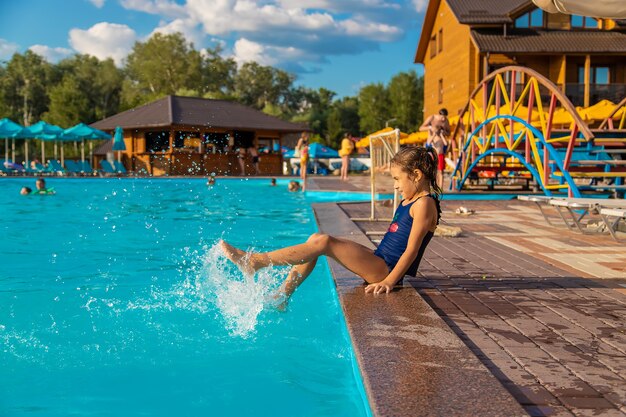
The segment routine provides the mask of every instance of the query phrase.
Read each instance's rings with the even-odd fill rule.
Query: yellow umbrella
[[[516,110],[513,115],[522,119],[526,120],[528,116],[528,107],[520,105]],[[531,122],[540,120],[540,115],[538,111],[533,108],[531,115]],[[504,115],[511,114],[509,108],[504,104],[500,109],[499,114]],[[497,115],[496,114],[495,107],[491,107],[488,113],[488,118],[491,118]]]
[[[409,134],[406,138],[400,140],[401,145],[402,144],[421,144],[425,143],[428,137],[428,132],[424,131],[425,132],[418,132],[420,131]]]
[[[387,127],[375,132],[374,132],[363,138],[359,140],[356,144],[357,147],[365,147],[369,146],[369,141],[370,137],[385,133],[389,133],[394,131],[395,129],[391,127]],[[400,139],[406,138],[408,136],[406,133],[400,132]]]

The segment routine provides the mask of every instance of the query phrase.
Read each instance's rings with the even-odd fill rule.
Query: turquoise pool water
[[[365,416],[370,414],[353,362],[353,353],[326,264],[322,262],[295,295],[286,314],[267,307],[265,297],[285,275],[286,269],[267,269],[250,282],[220,256],[213,245],[221,236],[239,246],[267,250],[300,242],[315,230],[309,205],[315,196],[287,192],[285,186],[270,187],[267,180],[220,180],[210,189],[203,180],[99,179],[49,179],[47,184],[58,192],[53,196],[18,196],[21,186],[33,186],[34,179],[1,179],[0,255],[0,415],[83,416]]]

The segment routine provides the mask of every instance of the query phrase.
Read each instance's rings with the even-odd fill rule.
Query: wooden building
[[[531,0],[430,0],[428,6],[414,61],[424,65],[424,111],[426,116],[437,112],[439,108],[446,107],[452,116],[463,108],[475,87],[485,75],[496,69],[510,65],[518,65],[533,69],[551,80],[566,94],[575,105],[587,107],[605,98],[617,103],[626,96],[626,21],[547,13],[536,7]],[[518,78],[517,83],[523,84],[524,80]]]
[[[123,127],[126,150],[122,152],[122,161],[128,170],[157,176],[166,175],[237,175],[241,174],[238,149],[247,149],[244,160],[246,174],[282,175],[282,157],[280,147],[283,135],[309,129],[300,125],[285,121],[232,101],[206,99],[191,97],[167,96],[153,102],[118,114],[97,122],[90,126],[112,133],[117,126]],[[262,150],[259,154],[259,172],[254,171],[252,147]]]

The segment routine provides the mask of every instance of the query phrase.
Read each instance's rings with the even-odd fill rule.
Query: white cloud
[[[92,55],[100,59],[112,58],[119,67],[131,49],[137,39],[135,31],[126,25],[105,22],[101,22],[86,30],[76,29],[70,30],[69,37],[69,43],[75,50],[83,54],[87,54]]]
[[[9,60],[12,56],[18,49],[19,45],[16,44],[8,41],[4,39],[0,38],[0,60]]]
[[[141,11],[146,13],[159,15],[164,17],[173,18],[183,18],[187,16],[187,13],[184,6],[178,4],[173,1],[165,0],[121,0],[120,2],[123,7],[129,10]]]
[[[50,46],[36,44],[28,48],[35,53],[44,57],[48,62],[55,63],[62,59],[67,57],[73,53],[71,49],[59,47],[48,47]]]
[[[346,11],[356,13],[369,9],[394,8],[399,8],[398,4],[389,2],[384,0],[344,0],[340,1],[322,0],[277,0],[278,4],[285,8],[319,9],[322,9],[337,12]]]
[[[199,26],[199,23],[191,19],[176,19],[168,23],[162,22],[162,25],[156,28],[147,38],[151,37],[154,33],[171,34],[179,32],[182,33],[186,40],[193,43],[195,48],[198,49],[202,46],[205,35]]]
[[[367,38],[383,41],[390,41],[398,37],[403,32],[398,28],[386,24],[373,22],[363,21],[361,22],[353,20],[340,21],[340,26],[344,27],[346,35],[355,36],[361,36]]]
[[[94,6],[98,8],[102,8],[104,6],[105,0],[89,0]]]
[[[240,38],[235,42],[233,50],[233,59],[240,65],[246,62],[253,61],[263,65],[275,66],[281,63],[299,63],[301,61],[315,61],[318,59],[313,55],[309,54],[307,51],[293,47],[278,47],[259,43],[251,41],[245,38]],[[298,64],[294,65],[303,70]]]
[[[427,9],[426,8],[428,4],[428,0],[412,0],[414,6],[416,11],[418,12],[422,12]]]

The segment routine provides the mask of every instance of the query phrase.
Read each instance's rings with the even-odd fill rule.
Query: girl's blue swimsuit
[[[386,233],[374,254],[384,260],[388,267],[389,271],[393,269],[406,249],[413,222],[413,218],[410,215],[410,208],[416,201],[425,196],[420,196],[415,201],[404,206],[401,202],[396,211],[393,219]],[[428,231],[424,237],[416,257],[404,275],[415,276],[419,266],[423,254],[433,235],[433,231]],[[437,223],[438,225],[441,214],[441,210],[439,201],[434,195],[427,195],[435,200],[437,211]]]

